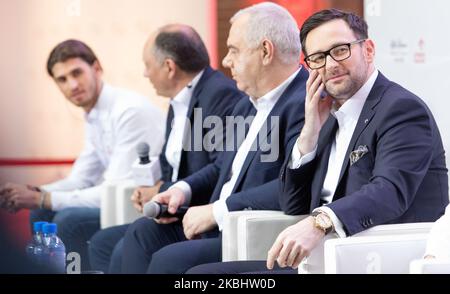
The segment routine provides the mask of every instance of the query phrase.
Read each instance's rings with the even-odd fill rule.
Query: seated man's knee
[[[125,238],[134,237],[148,236],[157,229],[160,225],[153,220],[145,217],[143,217],[130,224],[126,232],[125,237]]]
[[[59,230],[68,225],[72,225],[77,221],[79,216],[80,210],[75,208],[67,208],[57,212],[53,220],[58,226]]]
[[[97,254],[104,251],[103,250],[103,249],[108,246],[108,239],[109,241],[108,235],[108,231],[106,230],[100,230],[94,234],[89,241],[89,253],[90,255]]]

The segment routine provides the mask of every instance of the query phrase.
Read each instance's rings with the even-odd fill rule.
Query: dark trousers
[[[142,218],[130,225],[124,237],[122,263],[122,273],[161,273],[180,274],[197,265],[208,263],[217,262],[221,260],[221,237],[191,240],[187,240],[184,235],[182,224],[179,222],[167,225],[158,224],[151,219],[146,218]]]
[[[100,270],[106,273],[116,274],[121,273],[121,265],[123,238],[127,229],[129,224],[116,226],[101,230],[94,234],[89,243],[89,257],[92,270]]]
[[[90,266],[88,252],[88,241],[94,233],[100,229],[100,210],[97,208],[74,207],[72,208],[67,208],[57,212],[43,209],[32,210],[30,214],[30,220],[31,224],[37,221],[46,221],[56,223],[58,227],[57,230],[58,230],[57,234],[63,242],[66,248],[66,253],[75,252],[79,253],[81,258],[81,270],[89,270]]]
[[[291,268],[281,268],[277,265],[275,265],[273,270],[268,270],[266,266],[266,261],[235,261],[231,262],[223,262],[204,264],[194,267],[188,270],[185,274],[297,274],[298,271]]]

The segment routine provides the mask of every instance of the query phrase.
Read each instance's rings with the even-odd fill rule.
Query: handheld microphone
[[[139,159],[139,164],[143,165],[146,164],[150,163],[149,154],[150,150],[150,146],[146,142],[142,142],[137,145],[136,149]]]
[[[143,208],[143,213],[146,217],[158,219],[162,217],[176,217],[180,218],[184,216],[184,215],[188,209],[188,207],[184,206],[179,207],[174,215],[168,212],[168,206],[155,201],[150,201],[145,204]]]

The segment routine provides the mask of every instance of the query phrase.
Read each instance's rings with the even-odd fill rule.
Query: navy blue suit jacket
[[[218,155],[217,151],[208,152],[204,147],[197,151],[194,150],[195,137],[202,139],[211,128],[196,128],[194,121],[194,109],[198,110],[202,109],[202,119],[199,123],[203,124],[204,119],[209,116],[216,116],[225,121],[225,117],[231,114],[234,107],[244,95],[244,94],[237,89],[234,81],[226,77],[220,72],[207,67],[196,86],[193,93],[189,106],[187,116],[191,124],[191,128],[190,133],[186,132],[184,140],[191,143],[191,148],[182,149],[180,164],[178,174],[179,179],[189,176],[208,164],[215,161]],[[159,158],[161,167],[163,184],[160,188],[160,192],[168,189],[174,183],[171,181],[173,169],[166,159],[165,154],[167,144],[167,140],[171,131],[174,114],[170,107],[166,122],[166,132],[165,136],[166,140]],[[196,131],[201,131],[201,134],[196,135]]]
[[[247,156],[231,194],[226,201],[227,206],[229,211],[248,209],[254,209],[261,210],[265,209],[280,210],[278,199],[278,190],[279,184],[278,176],[286,156],[294,143],[304,121],[304,109],[305,87],[308,76],[307,70],[302,68],[295,78],[279,98],[268,117],[268,128],[261,128],[258,137],[267,138],[269,143],[271,139],[279,137],[279,142],[274,142],[272,149],[268,151],[260,146],[249,152]],[[231,177],[231,167],[238,148],[233,151],[223,151],[215,162],[208,165],[198,172],[184,179],[190,186],[192,190],[192,196],[191,205],[203,204],[218,200],[223,186]],[[256,115],[256,110],[248,98],[243,98],[236,106],[232,115],[246,117]],[[271,152],[278,152],[278,156],[272,161],[264,162],[261,156],[267,155]],[[278,119],[278,124],[271,123]],[[230,125],[226,129],[230,131]],[[241,141],[242,137],[235,142]],[[231,139],[227,135],[227,140]]]
[[[422,100],[410,92],[387,79],[380,73],[364,105],[349,145],[336,190],[332,202],[328,205],[341,221],[347,234],[351,235],[380,224],[433,221],[443,214],[448,201],[448,179],[443,146],[439,131],[432,114]],[[314,160],[297,169],[290,169],[285,165],[281,174],[281,186],[280,205],[285,212],[292,215],[309,213],[320,205],[320,195],[328,166],[329,150],[334,138],[332,130],[335,120],[331,115],[320,132],[317,153]],[[350,153],[360,146],[367,146],[368,152],[351,166],[349,158]]]

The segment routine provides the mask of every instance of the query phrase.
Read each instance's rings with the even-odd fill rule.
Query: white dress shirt
[[[444,215],[435,222],[432,228],[428,237],[425,256],[430,255],[434,256],[440,259],[450,259],[450,203],[446,208]]]
[[[168,162],[172,168],[172,182],[177,181],[183,145],[183,140],[185,133],[186,123],[189,119],[187,116],[188,111],[193,92],[204,71],[203,70],[185,87],[172,99],[170,103],[174,112],[174,116],[172,124],[172,128],[167,141],[165,155]]]
[[[261,128],[266,121],[269,114],[280,97],[285,90],[294,79],[300,70],[300,68],[281,84],[260,98],[256,99],[249,97],[250,102],[253,104],[257,111],[255,116],[252,122],[246,137],[239,147],[232,164],[230,180],[223,185],[219,199],[213,203],[213,213],[216,223],[218,224],[219,230],[222,230],[223,218],[229,212],[226,204],[226,200],[230,195],[235,185],[246,158],[252,146],[256,139]],[[181,189],[187,198],[191,199],[192,192],[190,186],[185,181],[180,181],[174,185]]]
[[[149,102],[148,98],[127,90],[113,87],[104,83],[96,105],[85,117],[85,140],[83,150],[75,162],[69,176],[62,180],[40,187],[45,190],[51,192],[52,210],[57,211],[70,207],[100,207],[100,197],[101,184],[105,181],[113,181],[131,178],[131,165],[137,158],[136,147],[139,142],[146,142],[151,146],[150,152],[152,156],[157,156],[161,151],[164,136],[165,122],[163,113]]]
[[[375,82],[379,72],[375,70],[363,86],[337,110],[333,107],[331,113],[336,119],[338,123],[338,129],[332,145],[328,162],[328,167],[321,193],[321,199],[326,204],[332,202],[335,191],[337,187],[340,174],[344,161],[349,159],[345,158],[347,150],[356,127],[360,115],[365,102]],[[298,168],[314,159],[316,155],[317,147],[311,152],[302,157],[296,144],[293,149],[290,164],[290,168],[294,169]],[[330,208],[325,205],[313,211],[319,210],[324,212],[329,215],[333,223],[336,233],[341,237],[345,237],[346,235],[341,222]]]

